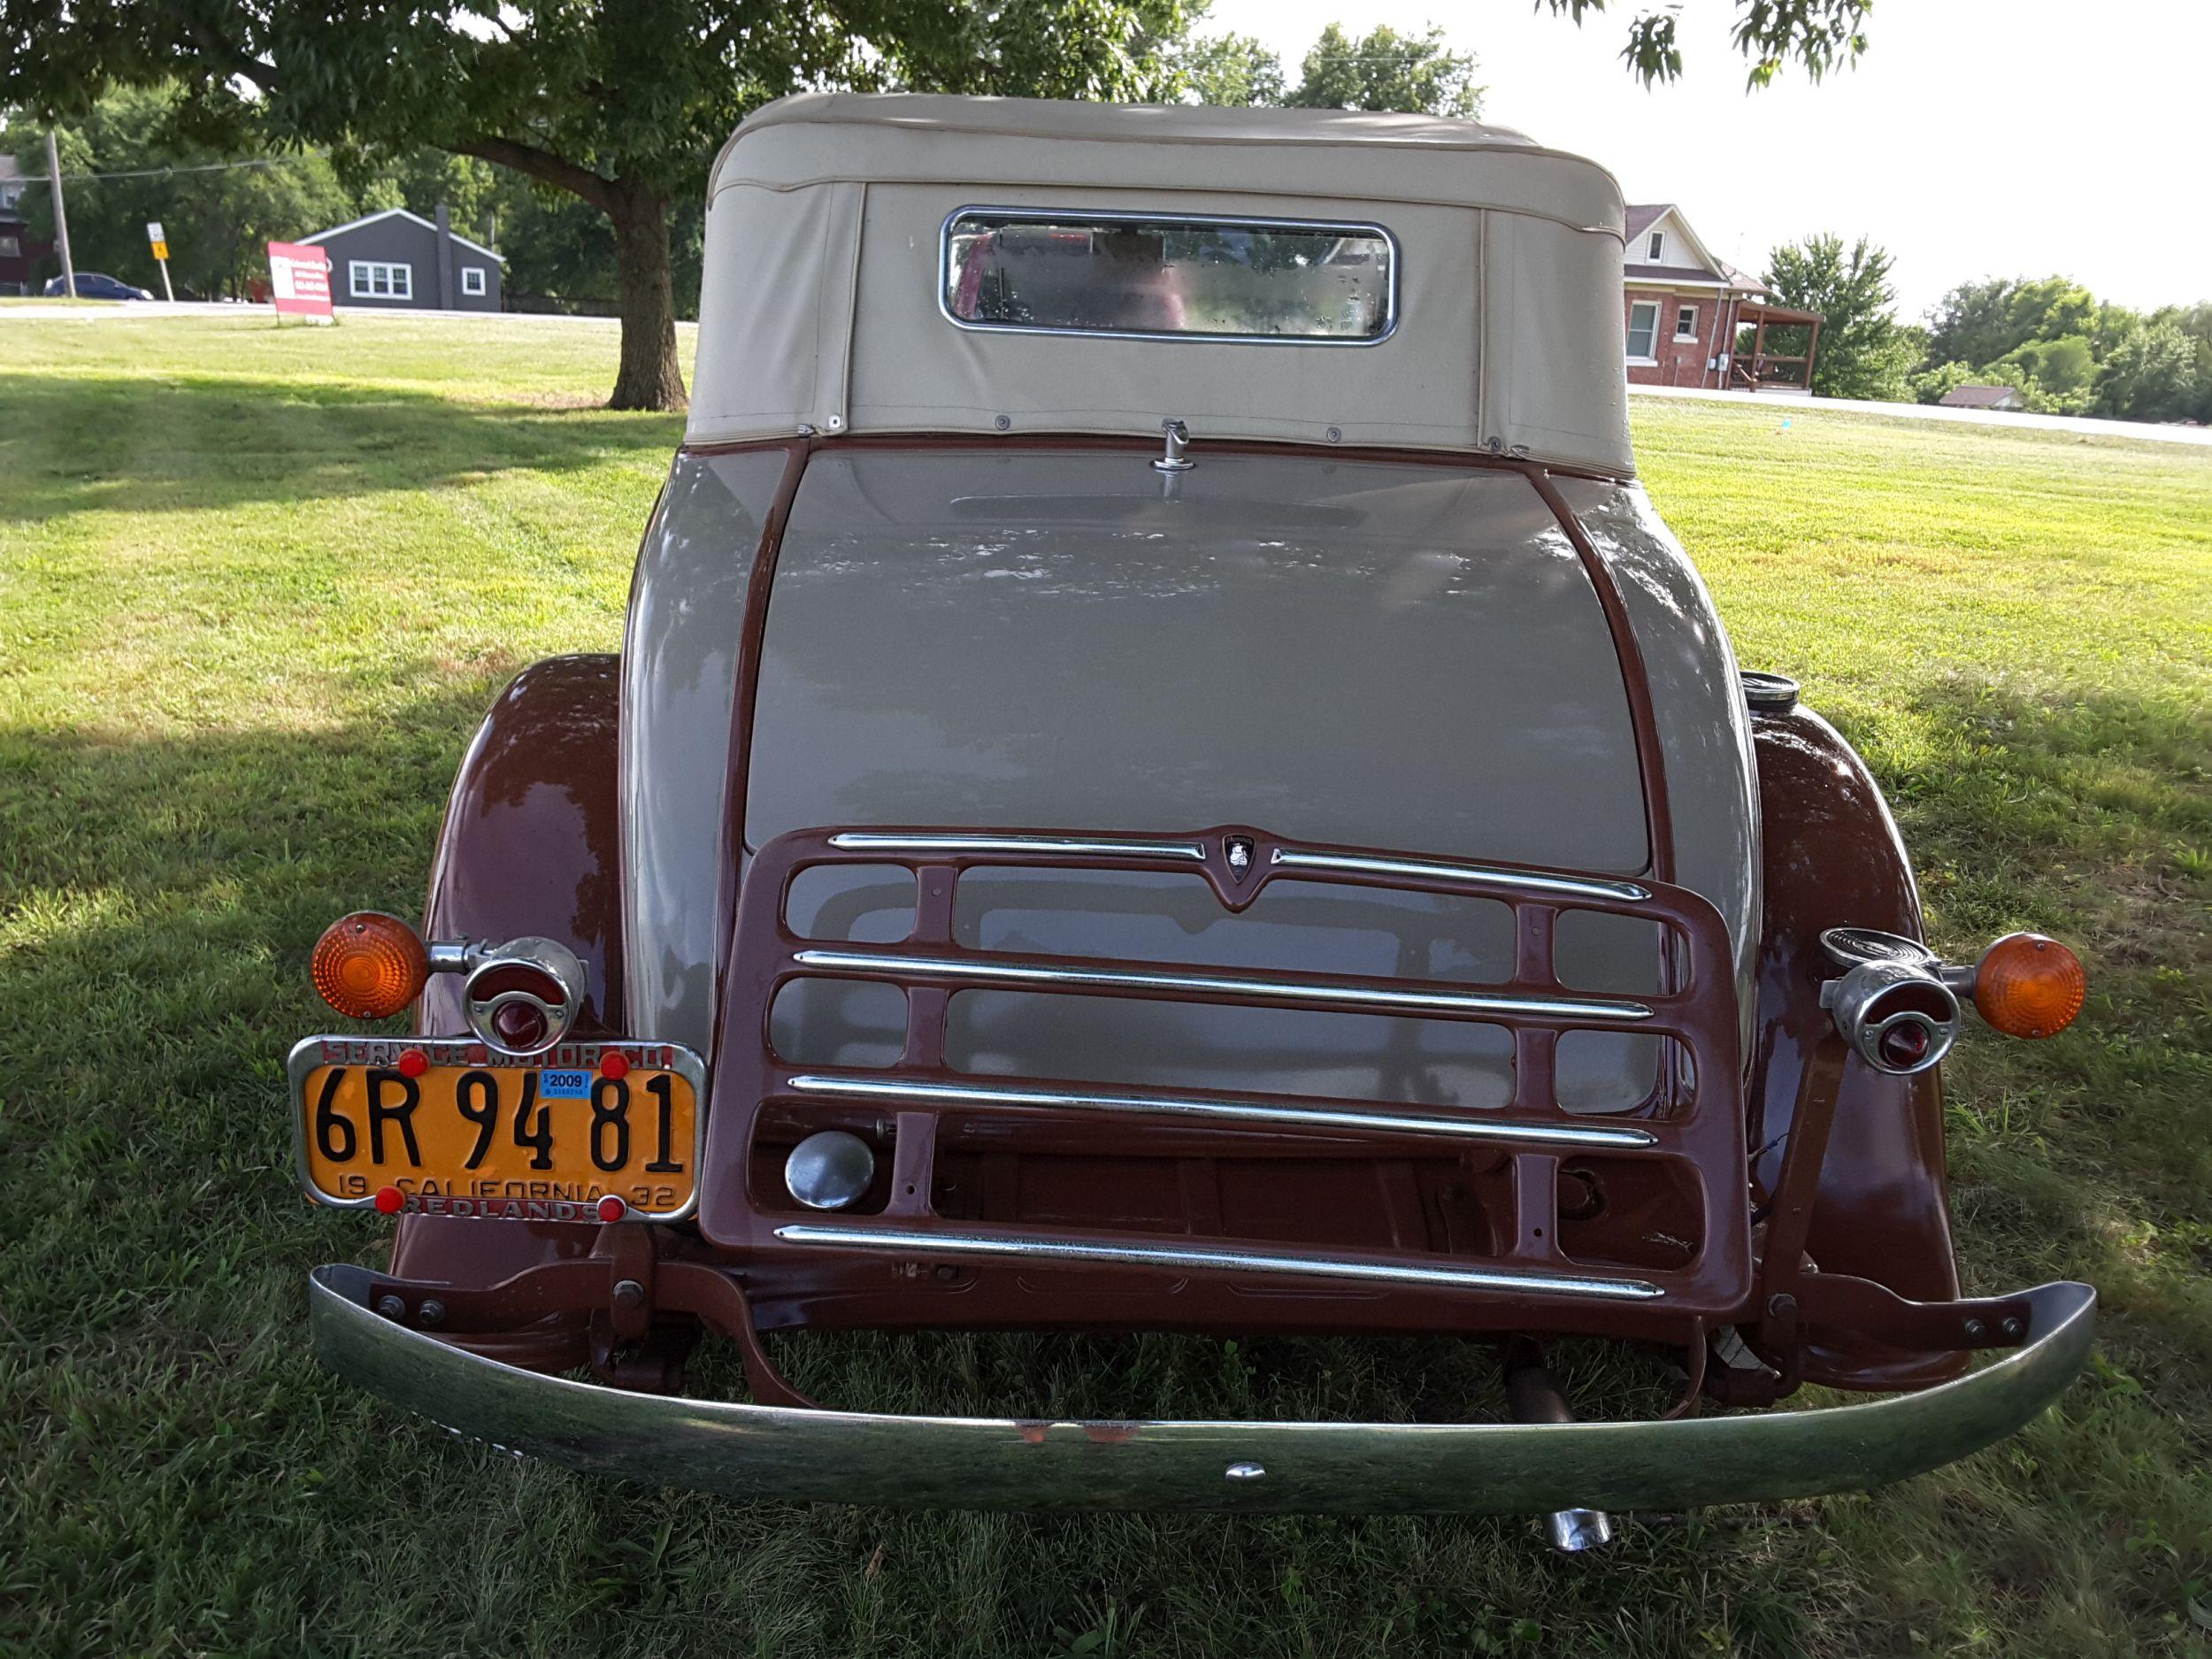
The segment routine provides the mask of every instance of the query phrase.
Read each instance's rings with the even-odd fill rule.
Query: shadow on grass
[[[657,469],[680,439],[680,418],[591,417],[603,411],[462,402],[434,392],[264,378],[150,379],[95,375],[24,376],[0,381],[0,466],[9,481],[0,498],[0,518],[33,523],[81,511],[168,512],[427,488],[453,480],[518,470],[559,474],[629,457]]]

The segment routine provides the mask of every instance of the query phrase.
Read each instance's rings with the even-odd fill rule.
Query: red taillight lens
[[[2085,1001],[2085,972],[2078,956],[2065,946],[2042,935],[2020,932],[1999,940],[1984,954],[1976,972],[1972,995],[1978,1013],[1992,1028],[2018,1038],[2047,1038],[2067,1027],[2078,1014]]]
[[[1884,1061],[1896,1071],[1908,1072],[1925,1059],[1933,1039],[1931,1028],[1915,1022],[1906,1021],[1891,1026],[1878,1038],[1878,1047]]]
[[[419,993],[430,972],[427,949],[414,931],[396,917],[379,912],[357,912],[341,918],[320,937],[311,957],[311,978],[319,994],[336,1010],[352,1018],[385,1018],[405,1009]]]
[[[527,1051],[535,1049],[543,1045],[549,1031],[548,1017],[540,1009],[525,1002],[509,1002],[500,1006],[491,1016],[491,1023],[501,1041],[510,1049]]]

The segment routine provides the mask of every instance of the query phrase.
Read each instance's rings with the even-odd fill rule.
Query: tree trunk
[[[664,196],[618,181],[608,210],[614,227],[619,285],[620,365],[609,408],[680,412],[688,403],[677,356],[668,208]]]

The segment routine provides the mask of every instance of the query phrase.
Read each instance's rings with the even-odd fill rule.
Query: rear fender
[[[527,667],[503,691],[477,732],[461,764],[438,840],[424,917],[426,938],[494,941],[538,933],[567,943],[587,964],[589,986],[577,1026],[581,1034],[618,1034],[624,1018],[616,769],[618,658],[611,653],[551,657]],[[395,1273],[458,1284],[488,1285],[526,1268],[587,1254],[598,1231],[595,1225],[405,1216],[399,1222],[392,1261]],[[582,1363],[586,1333],[580,1316],[496,1339],[495,1351],[479,1338],[468,1346],[518,1364],[565,1366]],[[466,1030],[457,975],[433,976],[418,1005],[417,1031],[450,1034]]]
[[[1762,938],[1757,966],[1757,1041],[1749,1098],[1755,1187],[1763,1195],[1774,1192],[1802,1076],[1816,1044],[1835,1040],[1831,1018],[1818,1004],[1820,984],[1833,974],[1818,941],[1824,929],[1844,926],[1878,928],[1918,940],[1924,933],[1916,888],[1904,847],[1880,790],[1859,757],[1828,722],[1801,706],[1782,713],[1755,710],[1753,726],[1763,817],[1764,881]],[[1854,1056],[1845,1063],[1806,1248],[1821,1271],[1870,1278],[1912,1301],[1948,1302],[1961,1294],[1948,1217],[1941,1090],[1935,1071],[1906,1078],[1880,1074]],[[1812,1350],[1804,1375],[1809,1380],[1859,1389],[1917,1386],[1961,1372],[1965,1355],[1909,1355],[1873,1348]]]

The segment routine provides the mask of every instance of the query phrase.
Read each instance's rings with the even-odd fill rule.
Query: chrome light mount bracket
[[[1151,463],[1154,469],[1164,473],[1179,473],[1191,470],[1195,465],[1187,455],[1189,440],[1189,432],[1186,422],[1179,419],[1170,418],[1163,420],[1164,454]]]

